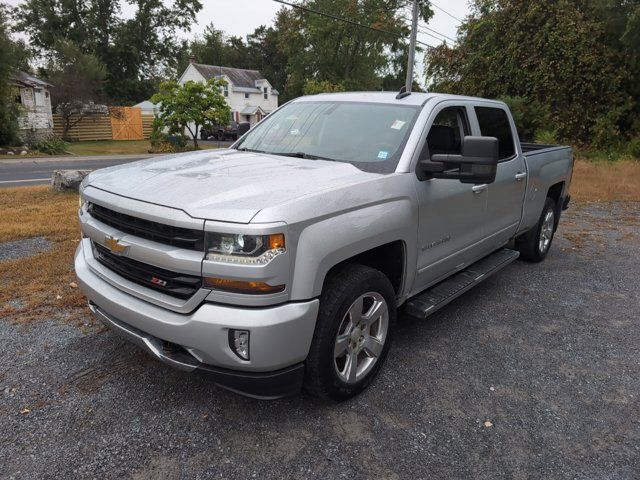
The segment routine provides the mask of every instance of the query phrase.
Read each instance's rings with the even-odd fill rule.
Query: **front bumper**
[[[303,369],[302,364],[308,353],[313,335],[319,304],[317,299],[306,302],[290,303],[268,308],[245,308],[203,302],[188,313],[179,313],[141,299],[116,287],[118,278],[110,279],[98,274],[92,269],[97,262],[93,257],[89,240],[85,239],[76,250],[75,267],[80,287],[88,297],[93,313],[109,327],[145,349],[160,360],[174,367],[184,370],[210,373],[221,386],[256,397],[275,398],[291,393],[301,385]],[[236,356],[228,344],[228,329],[250,330],[250,361],[245,361]]]

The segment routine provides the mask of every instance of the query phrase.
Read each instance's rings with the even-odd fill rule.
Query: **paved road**
[[[50,183],[53,171],[63,169],[93,170],[147,158],[153,156],[148,154],[141,154],[137,155],[118,155],[96,156],[24,158],[8,159],[0,159],[0,188],[23,186],[44,185]],[[200,141],[201,144],[208,144],[218,147],[230,146],[230,142]]]
[[[18,160],[0,160],[0,188],[7,187],[42,185],[50,183],[53,171],[61,169],[94,170],[150,157],[150,155],[117,155],[115,156],[72,157],[44,158],[33,158]]]
[[[207,378],[173,371],[85,317],[71,324],[65,312],[52,312],[49,317],[27,324],[0,318],[0,478],[155,478],[360,479],[637,479],[640,471],[640,204],[596,204],[569,209],[548,258],[538,265],[517,261],[425,321],[405,319],[399,323],[387,364],[369,390],[349,402],[331,405],[303,396],[272,402],[254,401],[217,388]]]

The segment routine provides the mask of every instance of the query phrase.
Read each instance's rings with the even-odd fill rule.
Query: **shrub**
[[[67,148],[68,144],[64,141],[58,137],[51,136],[35,140],[29,141],[28,145],[31,150],[35,150],[45,154],[52,155],[57,155],[67,153]]]
[[[628,150],[630,155],[636,159],[640,159],[640,137],[636,137],[629,142]]]
[[[534,140],[539,132],[552,129],[549,108],[539,102],[530,100],[526,97],[520,96],[508,96],[501,98],[508,106],[512,113],[518,132],[520,139],[525,142]]]
[[[559,143],[558,140],[558,133],[556,129],[548,129],[540,131],[536,134],[535,141],[538,143],[550,145]]]

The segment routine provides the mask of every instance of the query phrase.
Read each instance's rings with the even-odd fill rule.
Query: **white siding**
[[[53,122],[50,95],[48,89],[37,89],[22,87],[20,90],[20,95],[23,108],[19,120],[19,128],[25,132],[33,132],[40,135],[52,134]]]
[[[260,89],[262,93],[249,93],[249,98],[245,98],[245,92],[234,91],[234,86],[226,76],[222,77],[227,81],[229,93],[227,100],[235,119],[237,118],[236,114],[248,107],[260,107],[266,113],[270,113],[278,107],[278,96],[272,94],[272,87],[267,80],[258,80],[255,87]],[[180,78],[178,83],[183,84],[190,80],[198,82],[205,82],[204,78],[197,70],[194,66],[190,64]],[[252,116],[249,120],[253,125],[257,120],[257,116]],[[264,99],[263,88],[267,87],[267,99]],[[242,122],[247,120],[243,115],[238,119]]]

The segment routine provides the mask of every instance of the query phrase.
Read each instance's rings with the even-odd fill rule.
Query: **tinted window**
[[[477,116],[482,136],[495,137],[499,140],[499,155],[501,160],[512,157],[515,153],[515,149],[513,136],[507,113],[501,109],[485,107],[475,107],[475,111]]]
[[[467,122],[464,110],[457,108],[447,108],[438,113],[430,130],[427,139],[427,144],[430,154],[461,154],[462,142],[462,138],[468,134]]]

